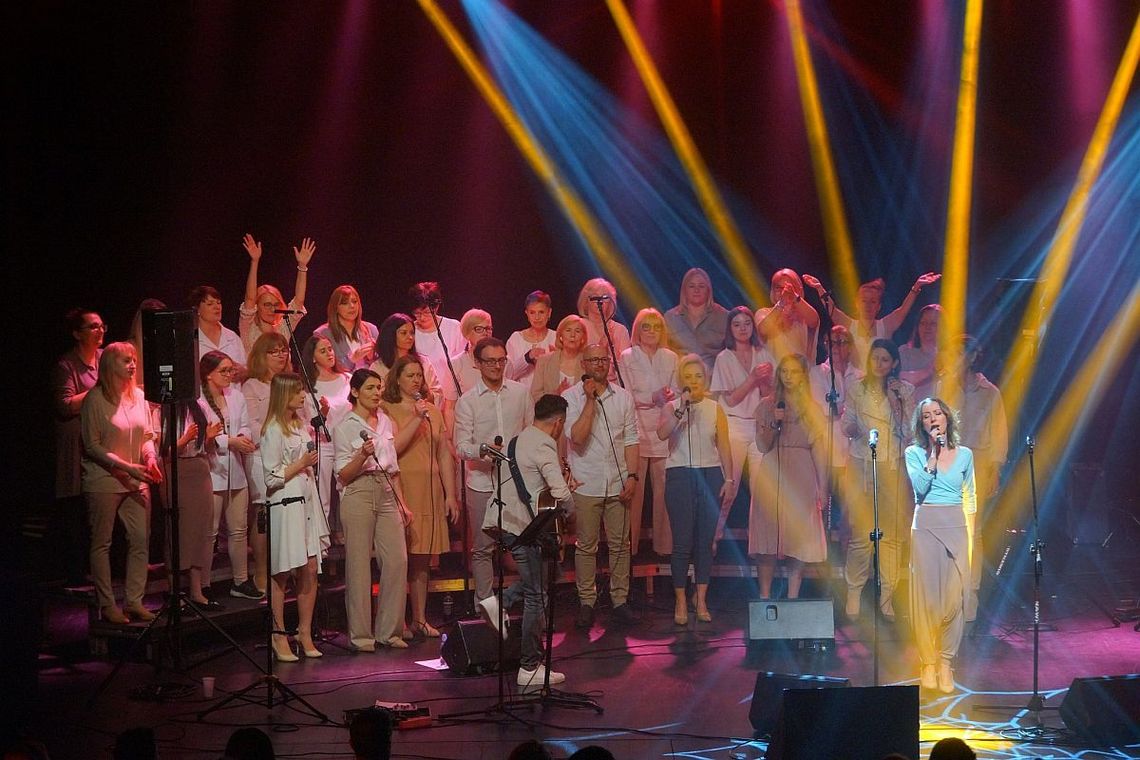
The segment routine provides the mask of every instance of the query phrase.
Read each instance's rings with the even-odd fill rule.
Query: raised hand
[[[921,275],[916,279],[915,286],[920,289],[926,286],[931,285],[938,281],[943,276],[939,273],[929,272],[928,273]]]
[[[316,246],[315,242],[310,237],[305,237],[299,250],[295,245],[293,249],[297,264],[303,267],[307,266],[312,257],[315,252]]]
[[[262,248],[261,243],[255,240],[251,234],[247,233],[243,239],[243,245],[251,260],[258,262],[262,254]]]

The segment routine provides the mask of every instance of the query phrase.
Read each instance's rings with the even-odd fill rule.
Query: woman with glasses
[[[239,307],[239,331],[244,348],[248,352],[258,337],[265,332],[278,332],[288,337],[288,331],[295,328],[301,317],[306,313],[304,303],[306,290],[308,266],[316,247],[315,243],[308,237],[304,238],[300,248],[293,248],[297,272],[293,299],[286,304],[280,290],[269,284],[258,285],[258,269],[262,251],[261,243],[247,233],[243,240],[243,245],[250,259],[250,265],[246,283],[244,302]],[[283,309],[294,313],[287,315],[280,314]]]
[[[585,345],[600,343],[606,345],[611,358],[620,357],[624,350],[631,345],[629,330],[615,319],[617,308],[617,293],[615,287],[608,280],[599,277],[587,281],[581,289],[576,303],[578,314],[584,319],[587,330]],[[610,380],[616,380],[617,365],[612,365],[610,369]],[[610,345],[612,340],[612,352]]]
[[[251,433],[255,448],[246,458],[249,498],[255,529],[248,534],[254,558],[254,570],[253,579],[258,591],[263,594],[266,587],[266,545],[263,513],[266,495],[263,464],[260,446],[261,431],[264,425],[269,405],[271,382],[278,374],[292,370],[290,352],[286,339],[278,333],[264,333],[254,344],[249,356],[249,376],[242,385],[242,393],[246,401]]]
[[[451,357],[451,365],[454,375],[447,373],[441,378],[444,420],[448,431],[454,431],[454,407],[459,397],[476,384],[480,376],[474,355],[474,347],[482,338],[493,336],[493,327],[491,315],[482,309],[469,309],[460,320],[461,333],[467,345],[462,353]],[[458,378],[459,388],[455,387]]]
[[[672,539],[666,505],[665,480],[665,459],[669,452],[669,443],[657,435],[663,408],[678,395],[677,354],[667,347],[668,335],[664,318],[656,309],[648,308],[640,310],[633,322],[633,345],[622,353],[620,362],[627,389],[633,396],[639,431],[639,460],[635,490],[630,506],[631,556],[636,556],[640,538],[646,477],[649,476],[652,496],[652,545],[656,554],[667,555],[672,552]]]

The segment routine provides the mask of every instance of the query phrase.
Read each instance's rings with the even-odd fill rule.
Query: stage
[[[224,651],[218,636],[194,632],[185,650],[186,673],[155,669],[141,661],[127,664],[89,710],[84,703],[111,669],[111,661],[89,657],[74,639],[85,628],[74,607],[51,605],[49,640],[41,655],[39,729],[54,758],[108,756],[114,734],[132,725],[155,726],[164,758],[217,757],[235,726],[257,725],[271,733],[279,757],[348,757],[344,713],[379,701],[427,707],[436,720],[430,727],[396,732],[393,756],[423,758],[504,758],[517,743],[532,737],[546,741],[559,758],[582,746],[601,743],[619,758],[758,758],[767,744],[755,736],[748,715],[758,673],[812,674],[850,679],[850,686],[873,685],[871,618],[847,623],[837,611],[835,645],[818,648],[787,642],[746,642],[751,580],[716,578],[709,596],[714,623],[674,626],[668,579],[657,577],[652,598],[646,596],[646,579],[634,581],[640,623],[628,628],[610,626],[607,598],[600,600],[596,624],[588,633],[573,628],[573,587],[559,585],[553,668],[567,674],[566,690],[593,697],[605,713],[556,707],[516,709],[443,722],[439,716],[493,708],[499,703],[496,675],[458,676],[420,664],[440,657],[439,640],[416,640],[408,649],[349,654],[342,635],[323,645],[324,658],[276,666],[279,678],[332,720],[325,724],[290,705],[265,709],[263,688],[253,693],[259,704],[237,702],[200,720],[196,716],[259,675],[241,655]],[[949,695],[921,693],[921,758],[943,736],[963,736],[983,758],[1038,757],[1140,757],[1140,745],[1101,751],[1066,730],[1058,711],[1073,678],[1140,672],[1140,635],[1129,621],[1116,626],[1111,613],[1122,600],[1135,599],[1140,577],[1134,560],[1122,546],[1077,548],[1055,558],[1056,571],[1043,577],[1039,684],[1046,706],[1042,716],[1049,738],[1031,739],[1019,732],[1033,722],[1025,709],[1032,692],[1031,578],[989,579],[983,612],[964,643],[956,669],[957,692]],[[880,620],[880,684],[915,685],[917,670],[905,615],[892,624]],[[247,621],[232,626],[236,637],[259,663],[265,661],[256,627]],[[132,689],[162,683],[163,702],[127,698]],[[203,676],[217,677],[216,697],[205,700],[199,687]],[[340,614],[340,597],[333,591],[327,601],[330,619]],[[513,672],[507,680],[507,698],[514,697]],[[818,592],[826,586],[818,581],[807,586]]]

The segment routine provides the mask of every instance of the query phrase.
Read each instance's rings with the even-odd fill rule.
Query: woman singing
[[[243,245],[250,259],[250,263],[246,284],[244,301],[239,307],[239,332],[244,348],[248,353],[259,336],[267,332],[277,332],[286,337],[306,312],[304,305],[307,281],[308,266],[317,245],[309,238],[304,238],[300,248],[293,249],[297,267],[297,272],[293,299],[287,305],[280,290],[271,284],[258,285],[258,269],[262,251],[261,243],[247,233],[243,240]],[[281,311],[290,310],[287,321]]]
[[[555,345],[556,333],[547,326],[551,315],[551,297],[540,289],[528,294],[525,300],[524,311],[529,325],[526,329],[512,333],[506,343],[509,362],[507,371],[510,378],[523,383],[529,389],[537,361],[543,356],[556,350]]]
[[[403,499],[392,425],[387,415],[380,413],[382,379],[371,370],[358,369],[351,376],[348,398],[353,407],[334,430],[335,466],[342,494],[340,512],[345,533],[346,569],[345,599],[349,640],[355,651],[366,652],[374,651],[376,643],[393,648],[406,648],[407,644],[402,637],[406,596],[407,552],[404,529],[413,519]],[[374,550],[381,575],[379,598],[374,619],[370,624],[372,600],[371,554]]]
[[[327,321],[313,331],[313,334],[327,337],[333,344],[339,364],[346,368],[352,369],[360,365],[371,351],[378,335],[378,330],[375,325],[363,319],[361,299],[355,287],[345,284],[337,287],[331,293],[327,309]]]
[[[142,603],[146,580],[148,552],[147,543],[150,500],[149,486],[162,483],[162,474],[157,462],[148,403],[135,383],[136,359],[133,345],[118,341],[107,346],[99,358],[99,377],[96,385],[84,398],[80,408],[81,430],[84,452],[82,479],[82,490],[88,505],[88,517],[91,531],[90,564],[97,600],[103,620],[123,625],[128,619],[116,604],[113,596],[109,555],[113,528],[117,517],[126,531],[128,547],[124,601],[127,614],[137,621],[150,621],[155,617]]]
[[[687,625],[686,583],[690,560],[694,568],[696,617],[699,622],[711,622],[712,618],[707,606],[707,594],[715,545],[722,537],[726,519],[736,494],[736,482],[728,476],[733,472],[726,416],[717,402],[708,395],[707,368],[696,353],[681,358],[678,369],[681,384],[689,391],[682,399],[670,401],[661,415],[655,435],[668,444],[668,456],[665,462],[665,497],[673,540],[671,570],[675,595],[674,624]]]
[[[317,580],[322,554],[328,547],[329,530],[318,500],[312,470],[318,459],[304,420],[305,393],[301,377],[292,373],[282,373],[273,377],[268,409],[260,443],[266,487],[266,508],[269,514],[270,551],[269,564],[274,588],[271,596],[274,631],[284,630],[283,608],[287,581],[291,574],[295,576],[298,613],[297,639],[304,656],[314,658],[323,656],[312,641],[312,621],[317,591]],[[284,634],[273,634],[273,653],[279,662],[297,662]]]
[[[880,610],[888,620],[894,620],[893,595],[898,580],[911,514],[912,495],[905,474],[903,456],[910,416],[913,411],[913,386],[898,377],[900,363],[898,349],[889,339],[877,339],[872,342],[863,380],[847,388],[847,397],[842,419],[843,432],[851,440],[843,495],[850,535],[845,570],[848,591],[845,610],[848,617],[855,618],[860,614],[862,588],[870,576],[873,552],[870,534],[875,528],[874,513],[876,492],[879,518],[878,529],[883,533],[879,543],[881,589]],[[870,430],[878,430],[876,471],[872,473],[873,461],[869,440]]]
[[[957,414],[940,399],[925,398],[915,410],[912,423],[914,443],[905,449],[906,468],[914,491],[916,504],[911,534],[910,589],[915,638],[921,664],[920,683],[923,688],[949,693],[955,689],[951,662],[956,655],[963,635],[965,598],[970,584],[970,548],[976,510],[976,499],[973,452],[959,443]]]
[[[580,316],[573,314],[565,317],[560,321],[555,331],[556,335],[553,351],[541,357],[537,361],[530,388],[531,398],[535,401],[547,394],[559,395],[581,379],[584,369],[581,363],[581,354],[586,344],[587,329],[585,322]]]
[[[776,560],[786,557],[788,574],[788,599],[799,597],[804,563],[825,562],[827,555],[822,513],[827,488],[826,421],[811,392],[807,361],[802,355],[788,354],[777,364],[774,394],[762,399],[756,412],[756,446],[764,456],[760,469],[760,493],[752,500],[755,507],[749,522],[749,555],[759,557],[760,596],[770,598]]]
[[[416,346],[416,327],[412,318],[402,313],[394,313],[382,322],[373,352],[375,359],[368,368],[383,379],[387,377],[390,368],[398,358],[409,355],[419,358],[424,371],[425,387],[425,396],[437,403],[441,398],[442,388],[433,363],[421,357]]]
[[[440,632],[425,620],[429,569],[432,558],[449,549],[447,521],[456,522],[460,516],[453,490],[457,481],[454,462],[445,433],[442,414],[434,404],[417,397],[423,392],[423,370],[421,361],[409,354],[396,360],[384,384],[381,407],[395,425],[394,445],[398,458],[406,501],[413,517],[407,529],[410,596],[413,634],[435,638]]]

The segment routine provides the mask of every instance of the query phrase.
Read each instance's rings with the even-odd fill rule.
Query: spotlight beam
[[[1101,173],[1107,152],[1118,123],[1140,59],[1140,16],[1138,16],[1079,169],[1076,181],[1063,211],[1021,323],[1018,334],[1032,337],[1017,342],[1007,363],[1000,387],[1009,389],[1008,410],[1011,430],[1016,430],[1031,375],[1035,368],[1034,352],[1052,317],[1071,265],[1073,254],[1087,214],[1090,194]]]
[[[939,345],[945,345],[966,331],[966,302],[967,298],[973,173],[979,52],[983,0],[967,0],[964,21],[956,120],[953,144],[941,292],[942,313],[939,332]],[[960,399],[947,398],[947,402],[957,408]]]
[[[607,0],[607,5],[675,151],[692,183],[695,193],[727,257],[731,269],[742,289],[753,305],[769,306],[769,298],[748,247],[724,203],[719,191],[683,119],[622,0]]]
[[[830,145],[827,126],[820,98],[818,83],[804,29],[800,0],[785,0],[784,5],[791,38],[795,67],[823,220],[825,237],[838,290],[845,303],[855,303],[858,289],[859,277],[836,168]]]
[[[608,277],[614,282],[618,290],[638,308],[651,302],[648,294],[637,277],[625,266],[621,257],[606,233],[574,189],[562,176],[543,148],[529,131],[475,53],[434,0],[418,0],[421,8],[440,34],[527,162],[560,206]]]

